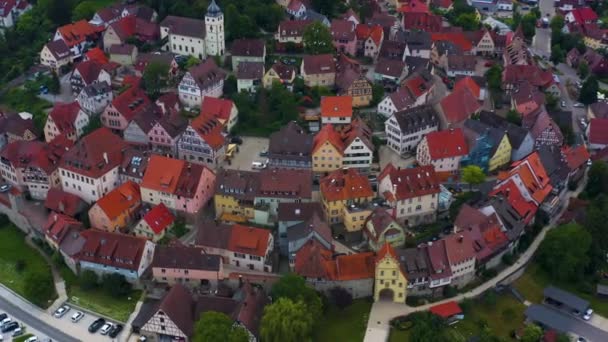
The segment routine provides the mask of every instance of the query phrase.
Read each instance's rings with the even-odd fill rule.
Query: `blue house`
[[[480,167],[487,173],[489,166],[489,162],[491,158],[493,149],[495,144],[490,134],[491,128],[477,120],[467,119],[464,123],[463,131],[469,147],[469,154],[461,159],[461,166],[476,165]]]

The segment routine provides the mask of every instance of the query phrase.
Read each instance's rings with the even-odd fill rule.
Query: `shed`
[[[436,305],[430,308],[429,311],[434,314],[444,319],[448,319],[452,317],[462,315],[462,311],[457,302],[453,301],[450,301],[443,304]]]

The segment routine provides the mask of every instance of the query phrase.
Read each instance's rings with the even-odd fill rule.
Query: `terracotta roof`
[[[157,155],[151,155],[148,165],[141,184],[141,188],[151,189],[174,195],[182,196],[188,198],[193,198],[196,194],[194,193],[202,179],[201,180],[202,173],[207,169],[204,165],[190,163],[183,160],[175,159]]]
[[[340,132],[344,147],[347,148],[356,140],[358,139],[365,144],[372,152],[375,148],[372,142],[372,131],[362,119],[355,118],[352,122],[344,127]]]
[[[129,235],[107,232],[95,229],[89,229],[82,232],[81,235],[86,241],[77,256],[79,260],[108,266],[136,271],[138,271],[147,240]]]
[[[264,40],[258,39],[236,39],[232,44],[231,48],[231,52],[232,56],[243,57],[257,57],[262,58],[265,54],[265,44]]]
[[[470,40],[461,32],[445,32],[443,33],[432,33],[431,38],[433,42],[438,41],[449,41],[458,46],[462,51],[467,52],[472,50],[472,44]]]
[[[442,25],[442,17],[440,16],[422,12],[408,12],[403,14],[403,25],[404,29],[409,30],[417,29],[422,30],[428,32],[437,32],[441,29]]]
[[[303,57],[302,66],[304,72],[308,75],[314,74],[318,74],[335,73],[336,69],[335,63],[333,55],[329,54],[322,54],[320,55],[307,55]]]
[[[169,34],[173,34],[178,35],[196,38],[200,39],[205,37],[206,32],[205,27],[205,22],[206,21],[192,18],[180,17],[170,15],[165,18],[160,24],[161,27],[167,27],[169,30]]]
[[[344,146],[340,134],[335,129],[333,125],[327,124],[322,127],[320,131],[314,136],[312,152],[314,154],[320,147],[324,145],[326,141],[336,148],[339,153],[343,153]]]
[[[514,180],[510,179],[494,190],[489,194],[492,196],[503,195],[506,199],[506,200],[522,219],[528,224],[534,217],[538,209],[538,207],[534,201],[530,200],[526,200],[521,193]]]
[[[112,105],[120,115],[122,115],[127,122],[131,121],[137,114],[143,111],[148,111],[148,107],[152,104],[152,102],[141,88],[132,87],[115,97],[112,101]]]
[[[227,248],[229,251],[264,257],[266,256],[266,252],[269,246],[271,234],[269,229],[256,228],[237,224],[232,227],[230,237]]]
[[[81,20],[74,23],[63,25],[56,30],[60,33],[62,38],[69,47],[72,47],[83,42],[88,38],[99,33],[105,29],[102,27],[98,27],[91,24],[85,20]]]
[[[358,40],[366,41],[370,37],[377,47],[381,45],[383,37],[384,33],[382,26],[378,25],[358,24],[356,27],[355,32]]]
[[[573,16],[575,20],[578,24],[581,24],[589,22],[594,22],[598,20],[598,15],[589,7],[583,7],[579,8],[575,8],[570,12]]]
[[[351,41],[356,39],[354,30],[356,26],[351,21],[340,19],[333,19],[331,22],[330,31],[334,40],[346,40]]]
[[[367,252],[365,253],[358,253],[347,255],[342,255],[338,256],[333,260],[326,261],[325,264],[328,280],[340,281],[344,281],[360,279],[367,279],[374,278],[375,268],[375,256],[373,252]]]
[[[49,176],[56,170],[63,155],[66,154],[67,149],[72,146],[73,142],[63,138],[61,141],[53,141],[48,143],[44,143],[40,141],[36,141],[16,140],[4,146],[0,154],[3,160],[10,163],[13,168],[38,168]]]
[[[282,81],[291,81],[293,77],[294,77],[296,73],[296,69],[294,66],[288,65],[278,62],[274,64],[273,64],[271,68],[270,69],[274,70],[279,77]]]
[[[326,96],[321,99],[321,117],[345,117],[349,118],[352,117],[352,103],[353,99],[352,96]]]
[[[475,250],[473,247],[473,239],[468,231],[464,231],[455,234],[451,234],[443,238],[444,242],[445,240],[447,254],[450,265],[456,265],[467,260],[476,256]]]
[[[391,257],[396,260],[399,260],[395,251],[391,245],[390,243],[386,242],[380,249],[377,253],[375,262],[377,263],[383,260],[387,255]]]
[[[215,118],[223,122],[227,122],[230,118],[231,112],[235,105],[233,101],[229,99],[222,99],[213,97],[205,96],[202,101],[200,115],[203,116],[210,116]]]
[[[106,215],[111,220],[112,220],[123,214],[130,212],[134,212],[141,204],[141,197],[139,185],[131,181],[127,181],[104,196],[97,200],[96,204],[93,206],[98,206]]]
[[[73,133],[76,129],[76,120],[79,113],[81,109],[78,102],[74,101],[75,102],[68,103],[56,102],[53,107],[51,111],[48,115],[53,122],[57,128],[59,133]]]
[[[503,71],[502,78],[503,83],[510,84],[515,84],[525,80],[531,84],[538,87],[546,87],[553,83],[553,76],[551,70],[544,71],[535,65],[507,65]]]
[[[458,87],[460,88],[455,88],[453,92],[441,100],[440,105],[443,111],[446,121],[450,124],[457,124],[467,119],[473,114],[477,113],[481,108],[481,104],[479,103],[478,99],[471,91],[468,87]]]
[[[410,106],[411,106],[415,103],[416,99],[407,87],[400,87],[394,92],[388,95],[391,101],[398,112],[405,110]],[[419,108],[418,107],[413,108]]]
[[[219,272],[221,266],[222,260],[219,255],[207,254],[202,247],[194,247],[178,244],[174,244],[169,246],[164,246],[160,245],[155,247],[153,260],[151,266],[155,268],[162,268],[195,270]]]
[[[394,190],[392,194],[397,201],[433,194],[438,194],[440,191],[440,181],[436,174],[433,166],[424,166],[413,168],[396,169],[390,162],[382,171],[378,178],[381,183],[385,177],[389,177]]]
[[[559,141],[558,146],[563,142],[563,136],[559,127],[553,120],[546,112],[547,111],[542,111],[537,117],[535,122],[530,131],[533,138],[537,139],[544,132],[548,130],[555,132],[556,136]]]
[[[315,279],[319,278],[326,279],[328,278],[328,273],[325,267],[326,261],[331,260],[332,254],[332,250],[328,249],[316,239],[311,239],[300,248],[295,255],[294,268],[295,273],[301,276]]]
[[[431,268],[430,274],[430,278],[433,279],[449,278],[452,274],[447,255],[446,246],[444,239],[441,239],[435,242],[431,242],[427,243],[427,249]]]
[[[119,137],[106,128],[100,128],[96,130],[80,139],[70,150],[65,153],[61,162],[61,167],[79,174],[94,178],[100,177],[115,167],[119,165],[122,159],[123,151],[127,149],[128,145]]]
[[[226,77],[226,73],[220,68],[216,64],[213,58],[208,58],[203,62],[196,66],[191,67],[188,71],[198,85],[200,89],[205,89],[221,81]]]
[[[480,86],[478,85],[472,77],[468,76],[465,77],[457,81],[454,85],[454,90],[456,91],[457,89],[464,88],[468,88],[468,89],[475,97],[479,99],[480,98],[481,90]]]
[[[51,212],[48,216],[45,225],[41,228],[45,235],[59,245],[70,231],[73,229],[82,230],[83,226],[81,222],[69,216]]]
[[[327,202],[350,200],[371,197],[374,195],[371,185],[367,176],[361,174],[356,170],[351,168],[333,171],[328,175],[320,180],[320,190],[323,197]]]
[[[291,0],[288,5],[287,8],[289,10],[294,12],[300,10],[300,8],[304,6],[303,3],[298,0]]]
[[[222,133],[223,129],[223,125],[214,117],[202,115],[200,115],[194,119],[190,123],[190,125],[195,132],[199,135],[201,139],[205,141],[212,149],[217,150],[224,146],[226,141]]]
[[[48,190],[44,205],[47,209],[73,217],[85,210],[86,204],[82,199],[75,195],[64,191],[59,188],[52,187]]]
[[[588,129],[589,131],[588,138],[590,144],[596,144],[603,145],[608,144],[608,118],[602,119],[595,118],[590,120]]]
[[[453,301],[450,301],[445,303],[433,306],[428,310],[432,313],[441,317],[442,318],[446,319],[456,315],[462,314],[462,311],[457,302]]]
[[[565,146],[562,149],[562,153],[570,170],[575,170],[585,165],[585,164],[590,158],[590,154],[585,145],[580,145],[575,147]]]
[[[363,229],[363,233],[370,239],[376,241],[383,233],[391,223],[396,222],[396,220],[388,213],[386,209],[382,208],[376,208],[366,220],[364,226],[371,224],[372,229],[377,233],[374,235],[369,233],[368,229]]]
[[[266,169],[259,172],[258,177],[259,180],[258,195],[262,197],[270,197],[274,198],[281,197],[289,198],[310,199],[312,198],[312,174],[310,170],[298,169]]]
[[[434,160],[459,156],[463,156],[468,154],[468,148],[462,128],[457,128],[441,131],[437,131],[429,133],[425,136],[429,147],[429,153],[432,159]]]

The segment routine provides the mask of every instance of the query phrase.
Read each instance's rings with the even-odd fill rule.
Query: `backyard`
[[[68,295],[68,301],[83,308],[114,319],[121,322],[126,322],[133,311],[138,300],[140,299],[142,292],[138,290],[133,290],[130,295],[123,297],[115,297],[106,292],[100,287],[89,290],[84,290],[80,287],[78,277],[69,269],[63,265],[60,270],[62,276],[65,281]]]
[[[45,308],[49,306],[57,296],[52,279],[50,267],[42,256],[33,248],[26,244],[25,239],[25,235],[13,225],[9,224],[5,224],[0,227],[0,282],[4,285],[33,303],[41,307]],[[34,286],[32,282],[39,283]]]
[[[362,341],[364,337],[368,318],[372,303],[369,299],[360,299],[354,301],[350,306],[342,310],[334,306],[329,307],[315,329],[313,341]]]
[[[593,309],[599,314],[603,316],[608,316],[608,300],[602,299],[595,296],[589,292],[584,290],[587,286],[582,286],[576,283],[570,282],[551,281],[548,275],[541,269],[539,265],[535,263],[531,263],[522,277],[521,277],[514,283],[514,287],[528,300],[535,303],[541,303],[543,300],[543,290],[547,285],[552,285],[571,292],[576,295],[590,302]],[[596,286],[593,286],[587,290],[594,291]]]

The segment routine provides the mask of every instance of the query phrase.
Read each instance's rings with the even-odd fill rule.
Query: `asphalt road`
[[[74,338],[47,324],[37,318],[30,313],[18,307],[7,301],[2,297],[0,297],[0,311],[6,312],[9,316],[13,317],[36,330],[49,337],[54,341],[69,342],[78,342],[79,340]]]
[[[608,341],[608,333],[580,319],[564,313],[546,305],[533,304],[526,309],[525,314],[528,318],[532,320],[559,331],[566,333],[572,333],[585,338],[589,341]]]

